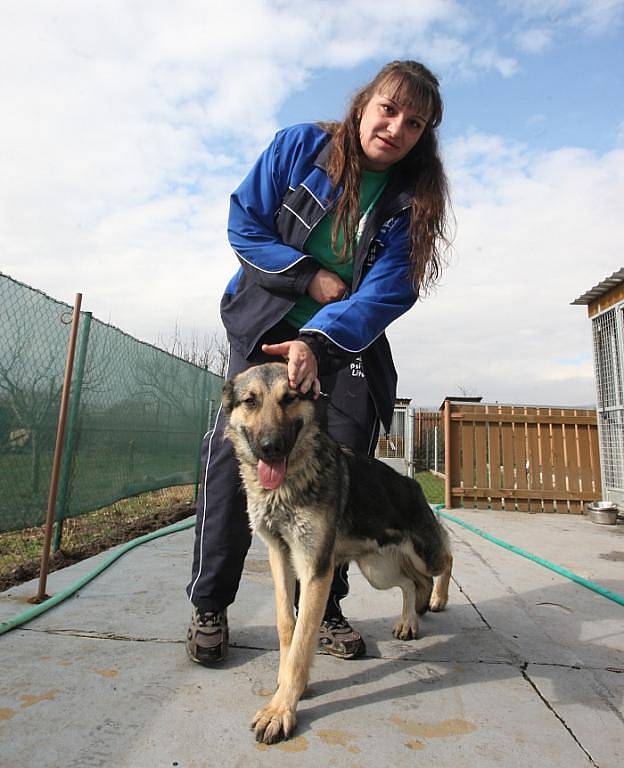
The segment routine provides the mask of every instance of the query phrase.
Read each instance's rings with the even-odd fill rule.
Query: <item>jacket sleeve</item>
[[[351,358],[364,350],[383,333],[390,324],[412,307],[417,298],[410,276],[409,260],[408,215],[398,219],[376,261],[368,270],[358,288],[346,299],[323,306],[301,329],[299,337],[310,345],[318,359],[320,372],[329,372],[345,365]]]
[[[269,146],[260,156],[244,180],[231,196],[228,224],[228,238],[244,270],[255,283],[272,292],[296,297],[305,293],[310,282],[320,267],[319,263],[310,256],[284,244],[280,239],[275,227],[275,216],[288,189],[288,154],[285,136],[287,131],[280,131]]]

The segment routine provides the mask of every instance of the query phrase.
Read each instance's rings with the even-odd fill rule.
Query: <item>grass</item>
[[[194,485],[183,485],[145,493],[118,501],[107,507],[64,521],[61,548],[67,552],[89,547],[93,543],[114,540],[116,535],[123,526],[139,520],[153,516],[176,505],[193,500]],[[23,563],[40,558],[44,537],[44,526],[0,534],[0,574],[7,574]],[[421,485],[429,504],[444,503],[444,481],[429,472],[418,472],[415,477]]]
[[[184,485],[150,492],[118,501],[107,507],[64,521],[61,547],[65,552],[87,547],[95,542],[104,541],[114,538],[120,527],[141,519],[152,516],[175,505],[193,500],[194,492],[194,485]],[[8,573],[21,564],[40,557],[45,535],[44,526],[32,528],[0,534],[0,574]]]
[[[423,471],[415,474],[415,478],[420,484],[423,489],[426,498],[429,503],[432,504],[444,503],[444,480],[427,471]]]

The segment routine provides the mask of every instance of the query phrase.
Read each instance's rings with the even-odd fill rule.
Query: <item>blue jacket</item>
[[[320,264],[305,252],[305,243],[311,231],[335,203],[342,190],[334,190],[325,170],[331,136],[315,124],[303,124],[280,130],[231,197],[228,233],[230,242],[242,266],[228,284],[221,305],[221,313],[230,341],[243,356],[249,356],[262,335],[286,315],[298,297],[305,293]],[[387,326],[412,306],[417,297],[409,276],[409,186],[397,166],[367,221],[354,257],[354,277],[350,292],[343,300],[325,305],[300,329],[300,337],[310,344],[318,359],[321,373],[337,369],[361,353],[363,367],[377,411],[385,427],[389,430],[395,399],[397,378],[389,346],[384,332]]]

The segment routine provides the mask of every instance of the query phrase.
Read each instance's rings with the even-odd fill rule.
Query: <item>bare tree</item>
[[[14,333],[4,347],[0,356],[0,390],[6,407],[12,416],[14,429],[21,429],[25,430],[31,451],[31,488],[36,494],[40,487],[40,463],[43,435],[53,436],[54,416],[59,403],[63,380],[62,358],[53,346],[34,344],[25,327]]]
[[[460,395],[464,397],[477,397],[477,390],[474,385],[468,384],[464,384],[462,385],[458,385],[457,389]]]
[[[229,345],[224,331],[214,331],[210,334],[204,333],[201,337],[195,328],[190,335],[183,337],[177,321],[173,333],[168,339],[159,334],[157,345],[174,355],[201,367],[205,367],[213,373],[221,377],[225,377],[229,356]]]

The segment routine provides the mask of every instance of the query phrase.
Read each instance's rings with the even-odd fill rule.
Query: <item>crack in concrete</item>
[[[583,752],[592,766],[600,767],[594,760],[589,752],[583,745],[572,729],[540,690],[536,683],[532,680],[526,670],[528,664],[524,664],[520,671],[523,677],[532,688],[543,703],[552,713],[566,730],[577,745]]]
[[[69,628],[70,629],[36,629],[23,627],[23,631],[33,632],[33,633],[57,635],[95,639],[122,641],[139,642],[174,643],[181,643],[186,642],[183,640],[175,640],[151,637],[142,637],[126,636],[111,632],[102,632]]]
[[[464,596],[471,606],[488,629],[492,630],[492,627],[486,619],[484,615],[479,610],[468,594],[455,578],[456,577],[451,577],[452,581],[458,589]]]
[[[509,598],[530,621],[535,624],[535,620],[520,596],[511,586],[506,584],[498,572],[487,559],[483,557],[467,539],[460,536],[458,531],[454,530],[453,534],[458,542],[466,546],[471,553],[494,577],[509,595]],[[456,585],[482,620],[494,633],[502,647],[515,659],[518,664],[526,663],[510,645],[505,641],[505,637],[498,632],[496,628],[490,625],[466,592],[453,577]],[[586,668],[579,657],[572,649],[568,649],[573,656],[578,660],[578,664],[570,664],[570,668]],[[539,630],[552,642],[557,642],[542,625]]]
[[[452,658],[411,657],[411,658],[382,655],[376,656],[367,653],[362,659],[402,662],[406,664],[412,664],[416,662],[445,664],[482,664],[508,666],[515,668],[522,672],[530,666],[539,667],[553,667],[565,669],[619,673],[624,673],[624,669],[617,668],[569,664],[553,662],[533,661],[510,661],[502,659],[475,658],[463,659],[458,657]],[[151,637],[138,637],[102,632],[69,628],[65,629],[37,629],[25,627],[21,630],[35,633],[127,642],[149,642],[179,645],[185,643],[185,639],[171,639]],[[244,650],[272,652],[280,652],[278,647],[246,645],[231,642],[229,647]],[[316,655],[328,656],[319,650]],[[410,653],[418,653],[417,650]]]

